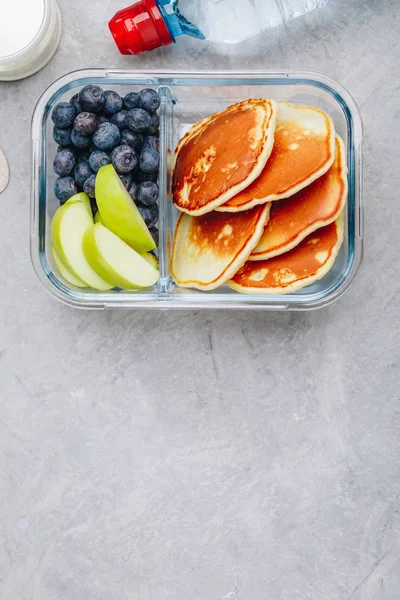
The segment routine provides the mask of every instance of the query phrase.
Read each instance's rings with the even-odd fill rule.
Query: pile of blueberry
[[[116,91],[103,91],[100,87],[91,84],[86,86],[68,102],[62,102],[53,107],[52,120],[54,124],[53,137],[59,147],[53,163],[54,170],[58,177],[55,184],[55,195],[61,204],[80,191],[86,192],[92,200],[94,214],[97,209],[95,201],[95,184],[97,171],[106,164],[113,164],[127,190],[137,205],[147,225],[151,230],[154,238],[158,241],[158,231],[156,227],[158,220],[158,201],[159,189],[157,184],[159,172],[159,118],[157,111],[160,105],[159,93],[152,89],[144,89],[137,93],[132,91],[122,98]]]

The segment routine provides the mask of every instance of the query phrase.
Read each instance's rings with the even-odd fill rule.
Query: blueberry
[[[148,132],[152,135],[156,135],[159,131],[159,127],[160,121],[159,117],[157,113],[155,113],[151,115],[150,120],[150,125],[148,129]]]
[[[154,150],[158,151],[159,147],[159,139],[154,136],[145,136],[143,142],[143,147],[146,148],[150,147]]]
[[[103,151],[98,150],[94,150],[89,158],[89,165],[93,172],[97,173],[101,167],[110,164],[111,160],[109,155]]]
[[[159,167],[159,155],[158,151],[149,146],[144,146],[140,155],[140,168],[142,172],[149,173],[154,173],[158,171]]]
[[[124,104],[124,108],[128,111],[134,108],[138,108],[138,94],[134,92],[129,92],[125,97],[123,103]]]
[[[146,173],[139,170],[137,174],[135,179],[140,183],[141,182],[152,182],[156,183],[158,180],[158,171],[153,173]]]
[[[93,142],[97,149],[104,150],[111,150],[118,146],[120,142],[120,132],[117,126],[111,123],[102,123],[93,135]]]
[[[75,118],[76,114],[75,107],[71,103],[67,102],[60,102],[53,109],[51,117],[54,125],[60,128],[65,129],[69,128],[72,124]]]
[[[138,133],[142,133],[146,131],[149,127],[151,122],[149,113],[144,110],[140,108],[135,108],[127,112],[125,122],[127,127],[133,131]]]
[[[138,163],[138,159],[134,149],[127,145],[120,145],[113,150],[111,154],[111,161],[116,170],[121,173],[127,173],[131,171],[136,167]]]
[[[143,109],[149,113],[155,113],[158,109],[160,105],[160,98],[157,92],[152,89],[147,88],[140,91],[138,95],[137,102],[138,107]]]
[[[106,116],[102,115],[100,115],[99,118],[99,124],[106,123],[104,122],[109,122],[109,120]]]
[[[132,185],[133,185],[132,180],[132,173],[122,174],[118,173],[120,179],[123,183],[126,189],[129,190]]]
[[[84,87],[79,93],[79,101],[83,110],[85,111],[97,113],[101,112],[105,102],[104,94],[102,89],[98,86],[91,84]]]
[[[154,204],[157,202],[159,195],[159,188],[157,184],[152,182],[146,181],[147,182],[140,183],[138,187],[137,194],[137,199],[139,203],[145,206],[149,206]]]
[[[99,125],[99,120],[97,116],[93,113],[86,112],[82,112],[76,116],[73,127],[75,131],[81,134],[86,135],[91,135],[95,132]]]
[[[53,131],[53,137],[55,141],[55,142],[61,146],[67,146],[71,145],[71,134],[72,130],[70,129],[63,129],[56,126],[54,126]]]
[[[79,99],[79,94],[77,93],[71,98],[70,103],[71,104],[73,105],[76,111],[76,115],[83,111]]]
[[[72,145],[65,146],[59,145],[57,149],[57,152],[59,152],[63,150],[68,150],[74,154],[75,157],[76,155],[76,148],[71,144]]]
[[[142,216],[148,228],[152,227],[157,224],[158,218],[158,208],[157,204],[154,204],[150,206],[144,206],[138,205],[138,209]]]
[[[71,174],[75,166],[76,162],[75,155],[68,150],[62,150],[56,154],[53,163],[53,168],[55,173],[60,177],[65,177]]]
[[[95,190],[96,174],[93,174],[86,180],[83,186],[83,189],[86,194],[91,198],[95,198]]]
[[[137,152],[140,151],[143,144],[143,138],[142,134],[133,132],[128,129],[126,129],[121,132],[121,141],[126,144],[127,144],[136,150]]]
[[[90,146],[91,142],[92,141],[91,136],[85,135],[79,133],[75,130],[73,129],[71,133],[71,139],[72,143],[75,147],[80,149],[87,148]]]
[[[118,93],[114,91],[109,90],[104,92],[105,102],[103,108],[103,113],[108,116],[114,115],[119,112],[123,109],[123,99]]]
[[[135,201],[137,200],[137,191],[138,187],[136,183],[134,182],[133,181],[131,185],[128,189],[128,191],[132,199]]]
[[[150,232],[152,236],[157,247],[159,246],[159,231],[157,227],[154,226],[150,228]]]
[[[78,190],[75,182],[73,178],[69,176],[65,177],[60,177],[56,180],[54,189],[55,195],[62,205],[72,196],[76,194]]]
[[[91,168],[90,167],[88,162],[80,162],[75,166],[74,173],[74,177],[76,182],[78,186],[83,187],[83,186],[85,182],[93,173]]]
[[[92,211],[93,217],[94,219],[94,217],[98,211],[98,208],[96,200],[94,198],[90,198],[90,203]]]
[[[125,120],[126,120],[127,111],[123,110],[121,110],[121,111],[115,114],[110,118],[110,122],[117,126],[120,130],[124,129],[126,128],[126,124]]]

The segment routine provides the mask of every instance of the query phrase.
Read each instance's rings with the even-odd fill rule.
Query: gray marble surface
[[[399,302],[400,6],[397,0],[332,0],[327,7],[276,30],[224,57],[209,46],[181,40],[179,45],[136,58],[120,58],[103,26],[125,0],[60,0],[64,24],[63,42],[53,61],[42,72],[23,82],[0,85],[0,142],[11,162],[11,183],[0,197],[0,600],[398,600],[400,596],[400,475]],[[46,86],[67,71],[90,66],[130,66],[140,68],[310,69],[324,72],[348,87],[360,105],[365,125],[365,261],[357,281],[345,297],[327,309],[307,314],[282,314],[207,312],[82,312],[64,307],[47,295],[34,276],[29,257],[30,118],[35,101]]]

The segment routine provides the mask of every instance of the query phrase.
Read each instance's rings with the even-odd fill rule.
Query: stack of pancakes
[[[251,294],[290,294],[323,277],[333,265],[343,241],[343,211],[347,198],[347,174],[346,155],[343,141],[336,135],[332,119],[320,109],[264,99],[250,99],[231,106],[227,109],[195,124],[178,144],[173,179],[173,202],[181,212],[175,231],[172,262],[172,273],[177,285],[205,290],[212,290],[225,283],[239,292]]]

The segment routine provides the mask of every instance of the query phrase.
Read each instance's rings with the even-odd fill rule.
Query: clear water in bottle
[[[232,44],[240,42],[250,38],[265,30],[276,26],[320,7],[328,2],[328,0],[176,0],[174,7],[202,32],[207,40],[218,43],[224,42]]]

